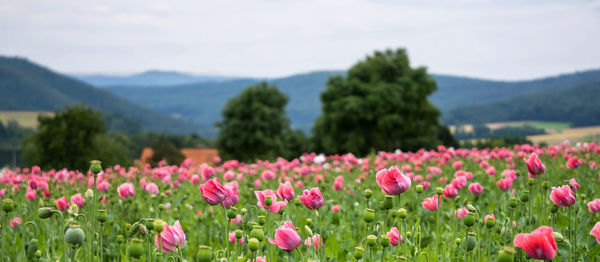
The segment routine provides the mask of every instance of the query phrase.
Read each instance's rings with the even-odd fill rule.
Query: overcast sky
[[[431,72],[496,79],[526,79],[573,71],[600,67],[600,1],[544,1],[538,0],[504,1],[439,1],[345,0],[341,1],[259,0],[162,1],[144,0],[113,0],[95,1],[73,0],[1,0],[0,5],[0,54],[23,56],[61,72],[76,73],[130,73],[153,69],[173,70],[195,73],[263,77],[273,77],[324,69],[347,69],[355,62],[378,49],[402,47],[407,48],[412,64],[427,66]]]

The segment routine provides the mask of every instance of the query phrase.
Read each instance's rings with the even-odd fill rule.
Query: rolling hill
[[[0,110],[19,111],[49,111],[60,110],[69,105],[82,103],[103,112],[109,122],[108,128],[118,126],[127,130],[132,125],[139,124],[143,129],[159,131],[166,131],[176,133],[190,133],[199,131],[199,126],[188,121],[171,117],[146,108],[122,98],[118,97],[107,91],[93,87],[85,83],[57,73],[22,58],[10,57],[0,57]]]
[[[207,82],[219,82],[237,79],[236,77],[219,76],[197,75],[187,74],[178,72],[170,71],[151,70],[142,73],[129,75],[120,76],[97,74],[73,74],[72,77],[96,87],[117,86],[115,85],[134,86],[164,86],[185,84]]]
[[[105,87],[112,93],[140,104],[147,105],[157,111],[182,117],[206,127],[212,127],[221,117],[220,113],[227,100],[240,92],[246,87],[261,81],[258,79],[240,79],[232,81],[202,83],[168,86],[117,86]],[[530,94],[534,94],[566,89],[600,81],[600,69],[581,72],[527,81],[494,81],[474,78],[440,75],[431,75],[438,82],[438,90],[430,97],[431,101],[441,109],[443,117],[454,109],[460,107],[486,104],[504,101]],[[321,111],[319,96],[324,89],[329,76],[339,74],[344,74],[344,71],[319,71],[268,80],[291,98],[286,109],[293,126],[308,131]],[[442,117],[448,123],[452,123],[451,118]]]

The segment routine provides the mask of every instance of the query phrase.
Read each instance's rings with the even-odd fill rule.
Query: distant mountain
[[[126,129],[135,124],[139,124],[144,129],[177,133],[185,133],[200,132],[199,126],[186,120],[174,118],[151,110],[117,96],[105,90],[99,89],[79,81],[54,72],[48,69],[21,58],[0,56],[0,110],[45,111],[62,110],[65,106],[82,103],[103,112],[108,120],[113,120],[117,122],[108,123],[109,127],[114,124]]]
[[[206,82],[220,82],[237,79],[236,77],[194,75],[171,71],[166,71],[152,70],[141,73],[123,76],[119,76],[98,74],[74,74],[70,76],[94,86],[98,87],[115,86],[119,85],[130,86],[164,86]]]
[[[260,79],[242,79],[224,82],[198,83],[165,87],[161,86],[135,87],[120,86],[106,87],[109,91],[119,96],[150,107],[160,112],[179,116],[206,127],[213,127],[215,122],[221,119],[221,111],[228,99],[234,96],[250,85],[257,83]],[[478,105],[498,102],[525,95],[560,90],[600,81],[600,69],[581,72],[540,79],[524,81],[498,81],[443,75],[432,75],[438,85],[438,90],[430,97],[431,101],[441,109],[443,116],[449,113],[454,108],[473,105]],[[321,109],[319,95],[324,90],[329,76],[344,74],[346,71],[318,71],[310,73],[294,75],[289,77],[268,80],[291,97],[286,109],[293,126],[309,132],[313,123],[320,113]]]
[[[520,96],[503,101],[480,105],[474,105],[455,108],[443,116],[445,121],[451,123],[482,123],[512,121],[532,120],[569,122],[574,126],[581,126],[600,125],[600,79],[598,82],[554,90],[532,93]]]

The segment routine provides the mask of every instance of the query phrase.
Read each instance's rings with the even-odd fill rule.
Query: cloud
[[[166,69],[190,72],[256,76],[279,76],[319,69],[345,69],[376,49],[403,47],[408,49],[413,64],[426,66],[434,72],[504,79],[530,78],[600,66],[600,15],[597,2],[529,1],[377,1],[355,0],[339,1],[295,0],[195,1],[113,0],[97,2],[76,0],[59,1],[9,0],[0,4],[0,35],[4,36],[0,44],[0,54],[25,56],[63,72],[134,72],[150,69]]]

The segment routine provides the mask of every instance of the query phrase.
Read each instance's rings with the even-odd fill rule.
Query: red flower
[[[429,198],[425,198],[421,204],[423,208],[425,208],[431,211],[436,211],[438,208],[438,195],[434,194],[433,196]]]
[[[600,199],[596,199],[587,203],[589,212],[594,213],[599,212],[600,210]]]
[[[535,177],[541,174],[545,173],[546,169],[545,165],[543,164],[536,153],[531,153],[528,159],[524,159],[526,163],[529,173],[534,177]]]
[[[294,227],[291,221],[286,221],[283,225],[276,230],[275,237],[274,239],[269,238],[268,240],[271,244],[275,244],[280,248],[286,251],[292,251],[298,247],[302,242],[301,238]]]
[[[289,201],[294,199],[295,195],[294,190],[290,182],[288,181],[287,180],[284,184],[280,184],[279,187],[276,192],[278,197],[279,197],[282,199],[287,200]]]
[[[590,232],[590,236],[591,235],[595,237],[596,237],[598,243],[600,243],[600,222],[597,222]]]
[[[376,181],[379,186],[383,192],[389,194],[394,195],[398,195],[402,193],[407,191],[411,186],[411,182],[410,178],[401,173],[399,169],[395,166],[390,167],[392,168],[387,169],[383,169],[377,172],[376,177]]]
[[[208,204],[213,205],[217,205],[222,203],[226,198],[226,192],[225,188],[221,185],[220,181],[217,177],[199,186],[199,190],[200,190],[203,197]]]
[[[567,160],[566,165],[568,168],[573,169],[578,167],[581,163],[576,156],[575,157],[571,157]]]
[[[471,183],[468,188],[472,194],[477,195],[481,194],[483,190],[483,187],[478,183]]]
[[[523,233],[517,234],[514,239],[513,244],[518,247],[525,251],[528,255],[534,259],[549,260],[554,258],[557,250],[557,246],[553,236],[553,229],[549,227],[545,226],[541,226],[529,234]]]
[[[457,196],[458,194],[457,190],[452,184],[448,184],[444,189],[442,195],[447,198],[453,198]]]
[[[69,208],[69,204],[67,198],[64,196],[60,198],[56,200],[55,199],[56,206],[57,204],[57,209],[61,210],[59,211],[64,211],[68,209]]]
[[[324,200],[320,191],[318,187],[316,187],[309,190],[304,190],[303,195],[299,196],[299,200],[309,209],[311,210],[315,210],[323,206],[324,204]]]
[[[574,193],[569,186],[565,185],[564,185],[560,187],[552,187],[552,191],[550,197],[550,198],[555,205],[560,206],[564,206],[562,207],[573,205],[576,201],[576,199]]]
[[[506,191],[512,187],[512,180],[508,178],[503,178],[505,179],[501,179],[498,181],[497,182],[498,188],[499,186],[502,191]]]

